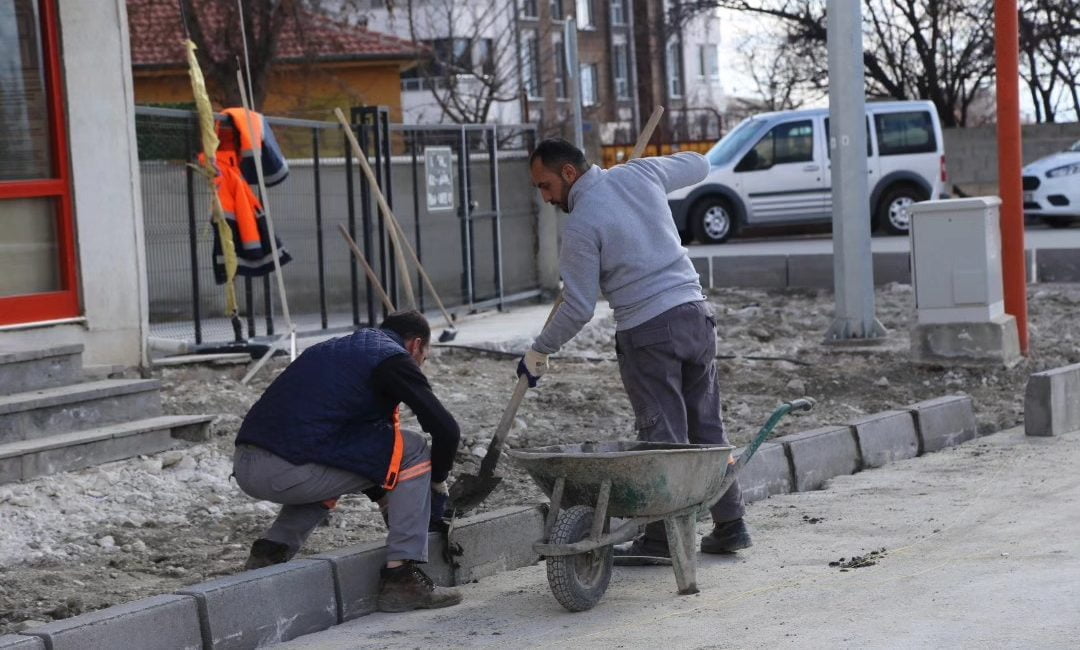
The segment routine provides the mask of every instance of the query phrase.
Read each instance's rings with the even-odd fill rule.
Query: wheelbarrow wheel
[[[575,612],[588,610],[595,606],[605,592],[611,580],[614,554],[611,545],[576,555],[555,556],[547,558],[547,574],[549,585],[557,601],[568,610]],[[589,535],[592,525],[594,509],[588,506],[576,505],[560,512],[556,520],[549,543],[554,545],[575,543],[584,539]]]

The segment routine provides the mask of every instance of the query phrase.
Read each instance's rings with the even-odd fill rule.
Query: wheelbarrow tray
[[[561,507],[596,504],[604,481],[610,481],[610,491],[607,504],[607,515],[622,518],[659,518],[692,506],[711,502],[716,498],[726,473],[734,447],[729,445],[707,445],[626,441],[606,441],[510,450],[506,453],[523,467],[548,497],[552,497],[558,478],[564,479]]]

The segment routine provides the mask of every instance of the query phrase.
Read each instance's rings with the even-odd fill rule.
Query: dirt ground
[[[229,479],[233,439],[244,414],[285,362],[277,359],[248,386],[241,386],[242,366],[192,366],[154,371],[163,381],[167,413],[218,413],[212,441],[158,454],[0,488],[0,634],[178,588],[240,570],[252,540],[270,523],[277,508],[243,495]],[[719,364],[727,425],[736,445],[747,441],[781,401],[808,394],[819,402],[814,412],[790,417],[777,428],[776,435],[852,420],[856,417],[947,394],[966,393],[974,398],[981,433],[989,433],[1023,422],[1023,389],[1030,373],[1079,361],[1080,320],[1074,317],[1080,298],[1078,285],[1037,285],[1029,291],[1032,355],[1013,369],[970,369],[916,366],[907,361],[908,329],[914,313],[910,286],[892,285],[877,290],[878,317],[891,333],[885,345],[856,347],[822,345],[820,341],[832,318],[833,302],[830,292],[723,290],[711,294],[718,321]],[[538,388],[527,393],[508,443],[515,447],[634,437],[633,418],[614,363],[612,320],[596,320],[564,350]],[[512,389],[514,361],[506,354],[438,348],[425,368],[438,394],[461,423],[464,438],[455,472],[473,472]],[[311,554],[385,535],[381,519],[364,496],[343,498],[327,525],[316,530],[302,554]],[[524,473],[505,460],[500,471],[507,478],[484,506],[489,509],[535,501],[541,495]],[[492,345],[502,350],[522,346],[523,340]]]

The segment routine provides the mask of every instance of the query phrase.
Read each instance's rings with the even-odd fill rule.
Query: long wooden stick
[[[409,273],[402,250],[402,242],[395,227],[396,220],[379,186],[378,181],[367,160],[367,156],[361,149],[350,124],[349,124],[340,108],[335,108],[334,112],[344,129],[354,155],[357,159],[375,195],[377,203],[385,218],[389,223],[388,232],[391,238],[406,295],[411,308],[416,308],[416,302]]]
[[[344,128],[354,152],[354,156],[359,159],[361,166],[368,178],[384,216],[391,225],[391,230],[396,230],[401,236],[400,240],[404,248],[409,254],[426,285],[433,295],[449,329],[455,329],[453,321],[440,298],[437,291],[400,226],[386,202],[375,178],[374,174],[361,151],[349,124],[340,108],[335,108],[334,112],[337,118]]]
[[[341,234],[351,249],[353,254],[361,264],[367,277],[372,283],[380,299],[389,312],[397,311],[396,310],[391,300],[383,288],[377,276],[365,257],[343,224],[338,224],[339,229]]]
[[[640,157],[643,153],[664,111],[663,106],[657,106],[644,127],[627,161]]]

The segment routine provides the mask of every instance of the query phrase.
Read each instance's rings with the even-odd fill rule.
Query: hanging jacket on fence
[[[225,109],[227,119],[218,123],[216,129],[220,144],[214,161],[219,174],[213,181],[224,212],[225,219],[231,229],[238,262],[237,275],[251,277],[263,276],[274,271],[273,249],[270,242],[269,229],[261,204],[250,185],[258,182],[253,160],[253,146],[261,143],[263,147],[264,174],[268,185],[272,185],[266,165],[268,146],[273,141],[273,153],[269,158],[281,161],[271,167],[279,183],[289,172],[269,130],[263,128],[262,116],[252,111],[251,116],[256,132],[254,144],[248,131],[243,109]],[[216,284],[224,284],[227,280],[224,255],[218,230],[214,228],[213,255],[213,267]],[[292,259],[279,238],[276,239],[280,264],[284,265]],[[250,179],[244,172],[245,163],[251,167]],[[236,125],[243,124],[242,130]]]
[[[289,172],[289,167],[271,130],[266,126],[262,115],[253,111],[250,114],[250,124],[254,132],[249,129],[249,122],[243,108],[229,108],[222,111],[227,119],[218,123],[216,130],[223,147],[227,147],[238,152],[240,156],[240,171],[249,184],[256,185],[258,180],[254,157],[256,149],[261,149],[261,158],[264,180],[267,187],[274,186],[285,180]]]

